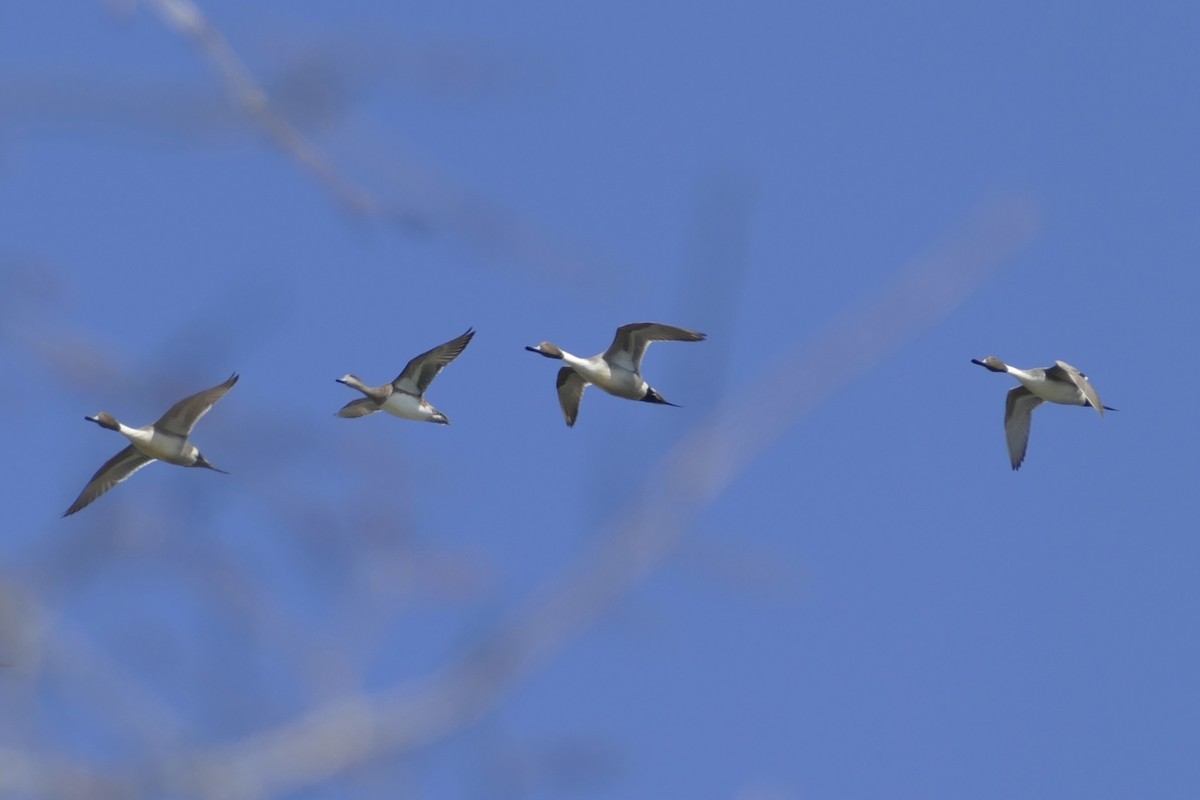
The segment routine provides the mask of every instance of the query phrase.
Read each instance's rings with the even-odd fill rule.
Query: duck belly
[[[433,415],[433,410],[429,405],[413,395],[394,391],[381,406],[381,410],[398,417],[405,419],[421,421],[429,420]]]
[[[190,445],[186,439],[175,435],[157,432],[136,437],[129,437],[134,446],[145,455],[151,458],[179,465],[189,466],[195,463],[195,447]]]
[[[1027,383],[1023,382],[1030,391],[1038,397],[1048,402],[1071,405],[1085,405],[1085,399],[1083,393],[1072,383],[1066,383],[1059,381],[1041,381]]]
[[[646,384],[638,375],[624,370],[610,370],[604,377],[603,382],[594,380],[592,382],[610,394],[623,398],[639,400],[646,395]]]

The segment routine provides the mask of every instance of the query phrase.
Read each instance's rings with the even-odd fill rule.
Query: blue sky
[[[0,330],[6,514],[0,554],[0,784],[7,796],[90,796],[109,785],[143,796],[593,798],[1193,797],[1200,788],[1200,713],[1197,563],[1195,376],[1175,373],[1197,343],[1200,13],[1193,4],[711,3],[205,3],[198,7],[294,137],[336,178],[319,179],[235,101],[209,54],[172,28],[156,3],[10,4],[0,8]],[[243,379],[198,427],[194,439],[225,475],[152,465],[73,518],[58,517],[121,440],[81,419],[104,409],[135,425],[237,370]],[[707,332],[706,343],[654,345],[645,373],[677,410],[587,393],[574,430],[561,423],[552,364],[521,349],[547,338],[584,355],[605,349],[619,323],[659,320]],[[990,353],[1025,367],[1065,360],[1085,370],[1115,414],[1043,406],[1021,472],[1010,471],[1001,427],[1007,379],[969,364]],[[479,335],[429,392],[452,426],[332,416],[353,395],[333,380],[349,371],[383,383],[413,356],[474,326]],[[378,722],[364,737],[323,720]]]

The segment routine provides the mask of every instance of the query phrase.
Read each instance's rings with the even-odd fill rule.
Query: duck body
[[[564,368],[572,371],[589,384],[595,386],[612,395],[627,399],[642,400],[650,389],[649,384],[645,381],[637,370],[609,362],[601,355],[585,358],[562,351],[562,360],[569,366]]]
[[[336,381],[362,392],[366,396],[349,402],[336,413],[343,418],[356,418],[382,411],[402,419],[446,424],[450,423],[449,418],[426,400],[424,395],[430,384],[443,368],[461,354],[474,336],[474,329],[468,329],[465,333],[411,359],[400,374],[389,384],[372,387],[353,374],[347,374]]]
[[[195,465],[200,457],[200,450],[185,437],[158,430],[152,425],[133,428],[118,422],[116,430],[127,438],[138,451],[149,458],[181,466],[190,467]],[[96,417],[85,417],[91,421],[97,421]]]
[[[404,392],[393,391],[381,405],[379,410],[383,411],[399,418],[417,421],[435,422],[441,424],[449,424],[448,418],[423,398]]]
[[[572,428],[575,423],[584,389],[589,385],[595,385],[610,394],[618,397],[664,405],[676,405],[667,401],[642,377],[640,370],[645,351],[653,341],[701,341],[706,338],[704,334],[673,326],[657,323],[643,322],[624,325],[618,328],[612,344],[605,352],[591,357],[576,356],[549,342],[525,348],[545,357],[563,361],[566,365],[559,370],[556,383],[561,408],[567,425]]]
[[[84,418],[102,427],[118,432],[130,441],[130,445],[108,460],[93,476],[63,516],[69,516],[77,512],[148,464],[159,461],[185,467],[198,467],[223,472],[208,462],[189,438],[195,425],[238,381],[238,375],[234,374],[225,383],[185,398],[174,405],[155,423],[135,428],[121,423],[106,411]]]
[[[1105,410],[1116,410],[1103,405],[1097,392],[1084,373],[1067,363],[1058,359],[1053,367],[1024,369],[1014,367],[993,356],[982,359],[972,359],[972,362],[994,372],[1006,373],[1018,380],[1021,385],[1010,390],[1007,394],[1004,425],[1012,470],[1019,469],[1024,460],[1027,449],[1033,411],[1044,402],[1095,408],[1102,418]]]
[[[1065,374],[1060,377],[1054,377],[1056,369],[1061,370],[1061,365],[1073,370],[1085,379],[1078,371],[1063,362],[1056,362],[1056,367],[1024,370],[1006,365],[1006,372],[1020,382],[1024,388],[1043,401],[1066,405],[1091,406],[1086,394],[1078,385]],[[1103,415],[1103,406],[1098,408]]]

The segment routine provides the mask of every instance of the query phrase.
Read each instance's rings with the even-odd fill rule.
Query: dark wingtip
[[[1114,411],[1119,411],[1119,409],[1118,409],[1104,405],[1103,407],[1105,410]]]

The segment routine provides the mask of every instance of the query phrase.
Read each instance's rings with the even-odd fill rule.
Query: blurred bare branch
[[[0,746],[0,794],[49,794],[59,797],[177,796],[266,798],[314,787],[383,759],[400,758],[471,727],[663,564],[704,509],[802,417],[952,311],[1033,235],[1037,220],[1028,202],[992,202],[941,245],[900,271],[893,282],[782,355],[743,391],[759,399],[752,418],[731,400],[677,442],[630,495],[634,498],[565,569],[442,665],[379,690],[366,690],[372,659],[416,594],[437,595],[438,602],[478,599],[488,584],[488,565],[449,549],[435,550],[413,542],[392,471],[384,488],[373,457],[311,444],[313,433],[275,415],[249,425],[256,410],[226,413],[212,423],[246,431],[246,485],[273,514],[258,535],[286,537],[297,573],[317,575],[326,623],[319,622],[206,533],[218,508],[202,494],[177,497],[160,509],[113,498],[96,516],[88,538],[41,541],[0,595],[0,657],[13,663],[0,690],[16,726],[36,730],[39,711],[33,686],[61,681],[86,701],[76,704],[102,724],[109,738],[137,740],[138,757],[126,761],[80,760],[60,741],[21,740]],[[436,219],[467,239],[578,283],[596,272],[507,210],[420,168],[397,175],[422,213],[394,210],[346,177],[305,134],[305,125],[320,126],[344,99],[318,62],[265,90],[192,0],[142,0],[164,23],[189,41],[220,76],[226,93],[267,138],[352,213],[408,226]],[[196,680],[219,705],[253,704],[256,712],[236,719],[271,720],[266,729],[225,731],[217,742],[205,740],[177,699],[140,676],[118,648],[104,649],[49,609],[118,562],[125,569],[159,570],[235,644],[226,652],[202,654]],[[118,371],[99,344],[55,313],[68,287],[49,266],[0,263],[0,334],[58,372],[65,386],[133,380]],[[701,230],[731,234],[699,242],[696,257],[710,259],[697,269],[722,290],[684,299],[719,327],[733,327],[754,197],[737,181],[718,185],[702,208]],[[224,684],[226,658],[254,661],[265,653],[292,664],[306,704],[303,713],[256,690],[277,681],[273,674],[251,687]],[[296,496],[287,469],[305,469],[314,450],[346,462],[346,480],[359,482],[351,508],[334,508],[320,496]],[[171,353],[139,380],[150,392],[176,392],[175,364],[227,360],[239,337],[198,336],[185,326],[166,348],[199,347],[182,360]],[[602,746],[518,762],[512,781],[518,788],[535,773],[594,776],[612,768]],[[726,577],[759,583],[772,564],[721,557]],[[715,335],[712,346],[718,370],[733,357],[728,342]],[[161,643],[149,638],[132,643],[150,650]],[[746,789],[745,796],[772,796],[771,791]],[[293,105],[321,112],[306,119]]]
[[[415,216],[381,209],[373,197],[342,175],[317,147],[279,111],[220,32],[210,24],[200,8],[189,0],[143,0],[168,26],[190,41],[204,56],[220,76],[230,97],[275,145],[291,157],[346,208],[356,214],[388,216],[396,224],[414,224],[418,222]]]
[[[255,78],[221,33],[192,0],[142,0],[168,27],[190,41],[219,75],[230,98],[278,149],[294,161],[351,213],[383,222],[412,234],[428,234],[436,228],[444,229],[475,247],[490,253],[499,253],[520,266],[585,284],[593,292],[612,292],[611,281],[600,280],[599,258],[551,238],[516,212],[442,176],[433,176],[427,168],[405,169],[377,166],[376,171],[391,172],[401,189],[389,191],[389,197],[404,197],[404,204],[383,200],[346,176],[291,119],[277,100]],[[286,104],[299,94],[309,96],[317,86],[321,108],[332,108],[335,102],[325,95],[335,94],[326,76],[314,83],[302,72],[274,86]]]
[[[0,788],[20,791],[32,785],[63,785],[64,775],[72,775],[68,789],[101,785],[152,785],[156,794],[230,798],[269,798],[316,785],[337,774],[386,755],[394,757],[434,743],[477,721],[658,567],[679,542],[696,515],[804,415],[951,312],[1033,236],[1037,220],[1028,202],[1010,200],[990,203],[951,238],[898,273],[894,281],[807,341],[798,342],[744,391],[763,399],[750,420],[741,406],[720,408],[670,449],[628,506],[572,564],[486,633],[457,660],[421,678],[405,681],[383,691],[344,696],[267,730],[202,749],[181,748],[148,774],[133,766],[114,777],[108,770],[71,764],[65,773],[60,761],[13,748],[0,753]]]

